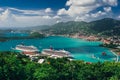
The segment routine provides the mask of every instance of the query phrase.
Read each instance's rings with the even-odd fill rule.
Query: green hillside
[[[90,23],[84,22],[77,22],[73,21],[65,22],[58,23],[50,27],[52,28],[45,30],[47,32],[55,34],[69,34],[81,32],[80,33],[95,34],[110,35],[114,35],[112,34],[117,35],[119,35],[120,33],[120,22],[119,20],[115,20],[110,18],[106,18],[104,19],[103,19],[95,21],[89,22]]]

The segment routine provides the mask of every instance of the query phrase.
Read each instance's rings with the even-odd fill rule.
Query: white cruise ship
[[[29,46],[21,45],[17,45],[15,49],[15,50],[19,50],[23,52],[24,54],[28,54],[33,55],[38,53],[40,51],[34,46]]]
[[[63,50],[59,50],[47,49],[43,49],[42,52],[42,54],[52,57],[54,57],[58,58],[59,56],[59,58],[66,57],[72,57],[70,54],[70,52]]]

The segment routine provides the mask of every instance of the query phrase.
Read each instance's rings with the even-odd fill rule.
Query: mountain
[[[64,22],[58,23],[54,25],[52,25],[49,29],[43,30],[46,31],[47,33],[60,34],[66,34],[79,33],[77,32],[81,33],[92,34],[107,35],[120,35],[120,20],[117,20],[109,18],[105,18],[100,20],[89,22],[82,22],[84,21],[80,22],[76,22],[74,21]]]
[[[19,28],[14,28],[13,30],[17,31],[17,30],[20,31],[34,31],[32,30],[37,31],[43,31],[45,33],[55,34],[59,35],[70,34],[80,33],[89,34],[104,35],[112,36],[113,35],[119,35],[120,37],[120,20],[116,20],[111,18],[105,18],[103,19],[90,22],[85,22],[83,21],[79,22],[73,21],[65,22],[61,22],[50,26],[48,25],[34,26],[27,28],[29,27]],[[9,29],[6,31],[10,31],[8,30],[13,31],[11,30],[13,29]],[[0,32],[2,32],[5,30],[1,30]]]
[[[110,18],[106,18],[104,19],[95,21],[88,23],[91,24],[90,29],[96,33],[107,33],[111,32],[115,34],[117,34],[113,32],[118,32],[120,31],[120,20],[115,20]],[[116,30],[117,28],[117,31]]]
[[[24,27],[15,28],[11,30],[22,30],[20,31],[28,30],[29,31],[33,30],[38,31],[48,29],[51,27],[48,25],[42,25],[38,26],[34,26]]]
[[[34,29],[37,30],[42,30],[49,29],[51,27],[47,25],[40,25],[42,26],[37,26],[33,27],[35,26],[29,28],[29,29],[34,30]]]

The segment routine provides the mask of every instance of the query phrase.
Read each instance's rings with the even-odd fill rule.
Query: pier
[[[111,50],[111,51],[116,57],[116,62],[118,62],[119,61],[119,57],[116,53]]]

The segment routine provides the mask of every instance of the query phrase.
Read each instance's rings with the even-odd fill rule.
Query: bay
[[[75,59],[76,60],[83,60],[89,62],[95,62],[102,61],[100,62],[109,61],[114,61],[116,58],[115,54],[114,56],[113,54],[109,49],[101,47],[98,46],[101,44],[102,44],[102,42],[96,41],[88,41],[81,39],[70,38],[66,37],[54,36],[49,36],[49,37],[37,39],[28,39],[24,40],[26,39],[20,40],[12,40],[4,42],[0,42],[0,51],[9,51],[16,47],[16,45],[18,45],[22,43],[24,43],[24,44],[29,46],[30,45],[36,46],[41,52],[43,48],[44,49],[50,48],[51,45],[54,49],[58,50],[63,49],[69,51],[71,54]],[[107,55],[108,56],[103,56],[102,54],[104,51]],[[94,58],[93,56],[94,54]]]

